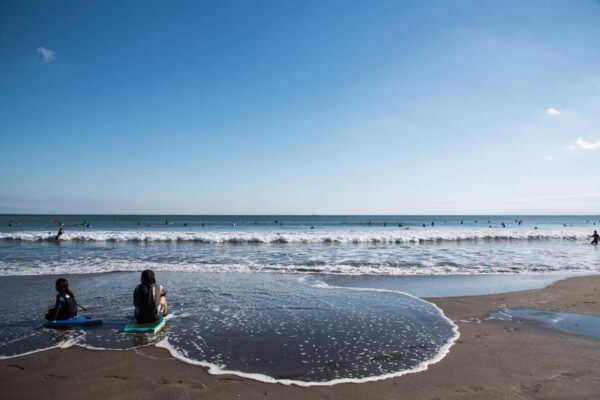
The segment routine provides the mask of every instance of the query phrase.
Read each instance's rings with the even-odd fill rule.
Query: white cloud
[[[545,112],[546,114],[554,116],[558,116],[561,115],[561,111],[553,107],[551,107],[545,110]]]
[[[37,50],[38,53],[42,55],[43,58],[46,63],[50,62],[55,59],[56,54],[55,51],[41,47],[40,46]]]
[[[575,145],[574,147],[581,150],[600,150],[600,141],[594,142],[588,142],[583,139],[583,138],[579,138],[575,141]]]

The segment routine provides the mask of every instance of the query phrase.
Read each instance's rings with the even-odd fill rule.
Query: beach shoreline
[[[205,368],[188,364],[173,358],[167,350],[155,346],[122,351],[99,351],[80,348],[54,349],[0,361],[0,394],[3,399],[25,399],[71,397],[93,399],[182,398],[243,399],[268,398],[420,399],[475,398],[499,399],[506,398],[598,398],[600,394],[600,340],[563,333],[534,324],[484,319],[489,313],[506,308],[523,308],[600,315],[600,275],[569,278],[559,281],[545,288],[525,291],[478,296],[425,298],[439,307],[459,326],[460,337],[441,361],[432,365],[425,371],[369,383],[308,387],[264,383],[231,375],[209,375]]]

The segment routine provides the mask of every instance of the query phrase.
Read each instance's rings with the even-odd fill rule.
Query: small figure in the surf
[[[592,240],[591,244],[594,245],[598,245],[598,242],[600,238],[600,235],[596,232],[598,231],[594,230],[594,233],[589,237],[593,239]]]
[[[166,316],[168,312],[167,307],[166,294],[161,285],[156,284],[155,273],[151,270],[144,270],[141,275],[141,283],[135,288],[134,295],[135,317],[138,323],[149,323],[159,321],[162,316]]]
[[[503,221],[501,224],[502,228],[506,228],[506,225]]]
[[[58,278],[55,283],[55,287],[57,292],[55,306],[49,309],[45,317],[48,321],[63,320],[73,318],[77,316],[77,303],[74,295],[70,290],[68,280],[63,278]]]
[[[58,241],[63,234],[64,232],[62,228],[59,228],[59,230],[56,235],[55,238],[56,241]]]

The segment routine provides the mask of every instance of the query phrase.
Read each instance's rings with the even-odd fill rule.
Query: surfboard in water
[[[164,327],[166,320],[170,318],[173,314],[169,314],[169,315],[162,317],[159,321],[155,322],[147,323],[131,323],[126,325],[122,330],[126,333],[154,333],[158,331]]]
[[[95,325],[99,325],[103,323],[103,320],[99,318],[85,317],[76,317],[70,319],[49,321],[45,322],[43,326],[47,328],[66,328],[88,326]]]

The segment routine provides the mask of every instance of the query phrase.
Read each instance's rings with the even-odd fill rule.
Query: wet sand
[[[0,399],[72,398],[99,399],[305,399],[564,399],[600,399],[600,340],[568,334],[544,328],[536,324],[483,319],[488,313],[505,308],[524,308],[600,315],[600,275],[566,279],[544,289],[495,295],[428,299],[442,308],[448,317],[458,324],[461,336],[445,358],[426,371],[375,382],[304,388],[296,386],[267,384],[230,375],[212,376],[201,367],[186,364],[171,357],[167,350],[151,347],[127,351],[96,351],[79,348],[56,349],[0,361]]]

